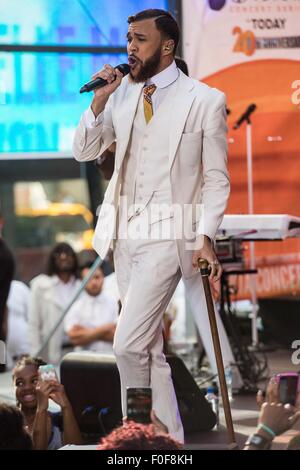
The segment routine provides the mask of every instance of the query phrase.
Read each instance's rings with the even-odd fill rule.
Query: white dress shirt
[[[7,302],[8,314],[8,332],[6,341],[7,353],[7,366],[9,370],[13,365],[13,357],[23,354],[29,353],[28,332],[28,305],[30,290],[23,282],[13,280],[11,284]]]
[[[86,328],[97,328],[109,323],[117,323],[118,315],[118,304],[114,298],[102,292],[97,296],[91,296],[85,290],[67,313],[64,322],[64,327],[66,332],[70,331],[74,325],[79,325]],[[112,343],[100,340],[78,349],[90,350],[101,353],[106,353],[113,354]]]
[[[74,295],[77,287],[78,287],[78,282],[74,276],[71,276],[68,282],[63,282],[57,275],[53,275],[53,282],[54,288],[62,308],[62,309],[66,308],[67,305],[70,301]]]
[[[169,90],[169,86],[173,84],[177,80],[179,76],[179,71],[176,65],[175,60],[168,67],[161,72],[146,81],[147,86],[152,84],[156,85],[156,89],[152,95],[152,102],[153,114],[156,111],[166,96]]]

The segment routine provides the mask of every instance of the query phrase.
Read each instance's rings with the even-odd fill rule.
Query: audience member
[[[71,246],[66,243],[59,243],[51,251],[48,262],[47,274],[42,274],[38,276],[31,281],[31,290],[28,313],[29,315],[29,339],[30,353],[34,355],[39,351],[42,346],[45,339],[80,286],[80,282],[77,278],[78,274],[78,268],[77,257]],[[57,364],[61,360],[64,335],[64,331],[63,324],[61,324],[44,349],[42,354],[49,362]]]
[[[271,445],[274,438],[279,435],[292,428],[292,427],[300,417],[300,411],[291,405],[272,402],[272,403],[265,402],[261,408],[257,428],[254,434],[247,439],[244,450],[267,450],[271,449]]]
[[[122,426],[119,427],[114,430],[106,437],[102,438],[97,448],[99,450],[178,450],[182,449],[182,445],[171,437],[167,432],[167,428],[163,429],[164,425],[160,426],[159,427],[156,421],[151,424],[146,425],[131,421],[125,421]]]
[[[15,359],[16,358],[29,353],[28,332],[28,304],[30,291],[26,284],[19,281],[13,280],[11,284],[10,290],[7,302],[8,314],[8,328],[6,345],[7,359],[7,368],[10,369],[13,367]]]
[[[24,419],[22,413],[16,406],[4,403],[0,403],[0,450],[32,450],[33,446],[31,438],[24,425]]]
[[[112,297],[119,303],[120,299],[116,277],[114,269],[113,253],[110,249],[101,266],[104,276],[104,281],[103,285],[102,292]],[[97,253],[93,250],[82,250],[78,255],[79,265],[82,266],[94,263],[98,257]]]
[[[41,381],[38,371],[39,366],[46,363],[39,358],[35,358],[28,356],[23,356],[17,363],[13,370],[13,380],[17,404],[21,411],[24,417],[26,429],[32,437],[34,449],[41,450],[55,450],[66,444],[81,444],[82,440],[79,428],[77,423],[70,403],[65,393],[63,385],[54,380],[45,381]],[[48,407],[49,397],[62,408],[60,413],[52,413],[48,411]]]
[[[85,290],[71,308],[65,318],[64,323],[65,330],[70,340],[74,346],[80,346],[81,349],[104,353],[113,353],[112,344],[118,316],[118,305],[115,299],[102,292],[104,277],[101,267],[98,267],[92,277],[87,284]],[[87,276],[93,263],[88,263],[81,268],[81,275],[82,279]]]
[[[259,391],[257,395],[257,402],[260,407],[260,411],[257,428],[254,434],[249,437],[245,445],[244,450],[267,450],[271,449],[272,442],[276,436],[280,435],[293,427],[293,426],[300,417],[300,390],[298,393],[295,407],[289,404],[283,404],[279,402],[278,383],[274,375],[269,382],[265,393]],[[298,444],[300,443],[300,435],[293,438],[287,447],[287,449],[296,449]]]
[[[7,317],[8,313],[6,304],[9,293],[11,281],[12,281],[15,267],[13,255],[8,247],[2,237],[2,231],[4,223],[2,216],[0,212],[0,341],[5,341],[7,334]],[[5,372],[5,365],[0,363],[0,372]]]

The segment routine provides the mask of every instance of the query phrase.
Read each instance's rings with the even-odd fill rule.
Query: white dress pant
[[[114,251],[115,268],[122,305],[122,309],[115,334],[113,346],[120,375],[123,414],[126,415],[126,387],[152,387],[153,408],[158,417],[168,428],[170,434],[180,442],[184,442],[184,434],[176,397],[171,376],[171,371],[163,353],[162,318],[168,304],[181,277],[175,240],[146,240],[118,239],[115,244]]]
[[[167,427],[172,436],[182,442],[184,441],[183,429],[171,376],[171,371],[163,353],[162,318],[172,296],[181,277],[176,244],[175,240],[148,240],[128,238],[124,239],[120,238],[115,242],[114,253],[115,270],[122,304],[122,308],[114,338],[113,346],[120,375],[121,383],[122,409],[125,417],[127,412],[126,399],[126,387],[152,387],[153,408],[158,417]],[[217,372],[215,357],[212,342],[209,322],[201,275],[197,274],[190,279],[184,281],[186,288],[186,293],[191,306],[196,324],[214,372]],[[224,327],[216,310],[217,321],[225,366],[234,360]],[[234,375],[237,380],[237,387],[241,385],[241,377]]]

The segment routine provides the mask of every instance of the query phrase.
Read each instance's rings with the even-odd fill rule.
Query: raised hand
[[[39,381],[36,386],[37,408],[40,410],[47,410],[48,408],[48,403],[50,395],[55,389],[55,384],[57,384],[57,382],[53,381]]]
[[[92,81],[98,77],[102,78],[108,82],[108,84],[102,87],[96,88],[94,91],[94,98],[91,107],[93,112],[96,117],[102,112],[109,97],[120,85],[123,78],[123,74],[118,70],[107,64],[106,64],[103,69],[92,76]]]

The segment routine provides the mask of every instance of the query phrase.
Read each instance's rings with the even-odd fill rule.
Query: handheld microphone
[[[108,81],[102,78],[98,77],[97,78],[87,83],[83,86],[81,87],[80,92],[80,93],[89,92],[97,88],[106,86],[108,83]],[[121,64],[115,67],[117,69],[123,74],[123,76],[127,75],[130,71],[130,67],[129,65],[125,63],[126,64]]]
[[[257,106],[255,104],[251,104],[247,109],[241,116],[238,121],[234,124],[233,128],[234,130],[238,129],[245,120],[248,122],[249,122],[249,120],[251,113],[255,111]]]

